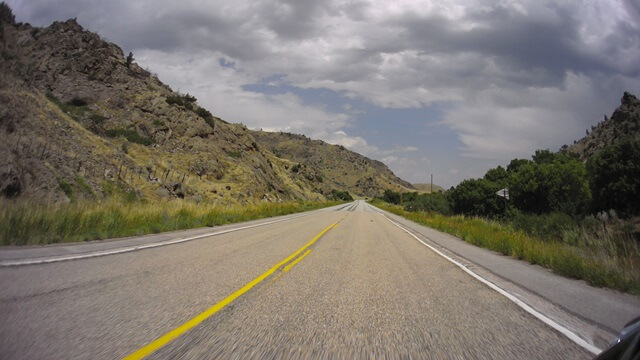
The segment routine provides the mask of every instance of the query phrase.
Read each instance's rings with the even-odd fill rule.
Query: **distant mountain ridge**
[[[396,177],[385,165],[338,146],[293,135],[271,134],[252,131],[241,125],[226,122],[199,106],[195,97],[175,92],[147,70],[141,68],[116,45],[105,41],[96,34],[85,30],[74,20],[55,22],[45,29],[16,23],[10,9],[3,3],[0,7],[0,143],[0,196],[29,198],[38,201],[64,202],[74,198],[99,199],[113,192],[124,192],[152,200],[175,197],[214,201],[224,204],[265,201],[320,200],[331,197],[332,190],[345,190],[356,196],[374,196],[388,189],[412,188],[410,184]],[[292,151],[296,140],[305,143],[306,152]]]
[[[429,183],[416,183],[412,184],[416,189],[422,192],[426,192],[431,193],[431,192],[435,193],[444,191],[444,188],[440,186],[434,184],[433,186]]]

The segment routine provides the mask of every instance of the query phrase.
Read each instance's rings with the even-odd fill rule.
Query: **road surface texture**
[[[586,286],[580,282],[555,277],[547,271],[515,260],[507,265],[491,258],[512,260],[478,248],[480,255],[455,246],[462,242],[383,212],[361,201],[298,215],[220,227],[85,244],[0,250],[0,359],[90,359],[147,358],[151,359],[276,358],[356,358],[589,359],[594,353],[543,321],[422,243],[427,242],[446,255],[530,305],[591,345],[603,349],[623,318],[640,314],[640,301],[635,297]],[[583,298],[571,299],[560,289],[538,289],[548,283],[534,272],[538,271]],[[503,274],[510,265],[516,279]],[[540,281],[530,286],[528,276]],[[557,299],[548,293],[563,292]]]

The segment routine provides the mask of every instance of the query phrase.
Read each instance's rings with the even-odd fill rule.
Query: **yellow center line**
[[[305,257],[310,254],[312,250],[310,249],[308,249],[304,254],[300,256],[288,265],[283,268],[283,272],[287,272],[294,266],[299,262]]]
[[[264,280],[316,242],[320,238],[328,231],[337,225],[339,221],[326,228],[316,236],[309,242],[285,259],[274,266],[215,305],[176,328],[170,331],[164,335],[127,356],[122,359],[126,360],[141,359],[149,355],[175,339],[192,328],[196,326],[222,309]],[[310,250],[294,262],[295,264],[310,252]]]

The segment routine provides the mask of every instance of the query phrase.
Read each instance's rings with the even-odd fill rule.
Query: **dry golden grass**
[[[601,238],[596,238],[586,233],[580,235],[584,241],[579,245],[570,245],[560,242],[547,240],[531,236],[500,223],[477,217],[472,218],[461,216],[446,216],[434,213],[420,212],[408,212],[398,206],[376,201],[375,205],[383,209],[416,222],[458,237],[471,244],[493,250],[503,254],[551,269],[557,274],[586,281],[593,286],[605,287],[640,295],[640,248],[635,240],[612,236]]]
[[[176,200],[156,202],[128,202],[118,198],[110,198],[99,203],[79,202],[63,205],[40,205],[24,201],[12,201],[0,199],[0,245],[46,244],[65,242],[71,242],[139,235],[175,230],[221,225],[312,210],[337,204],[337,202],[314,202],[266,203],[244,206],[237,205],[223,206],[211,203],[198,203],[182,200]]]

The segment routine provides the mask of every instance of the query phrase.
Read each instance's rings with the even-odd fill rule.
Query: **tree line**
[[[577,154],[564,151],[537,150],[531,159],[514,159],[505,167],[499,166],[488,170],[482,178],[465,180],[442,194],[397,193],[387,190],[380,198],[386,202],[403,205],[408,211],[432,211],[448,215],[455,214],[493,218],[508,217],[510,212],[517,211],[527,214],[543,215],[553,213],[562,213],[573,217],[613,210],[621,217],[630,217],[640,214],[640,139],[624,138],[602,149],[585,162],[581,161]],[[509,188],[509,201],[501,197],[496,192],[505,188]]]

